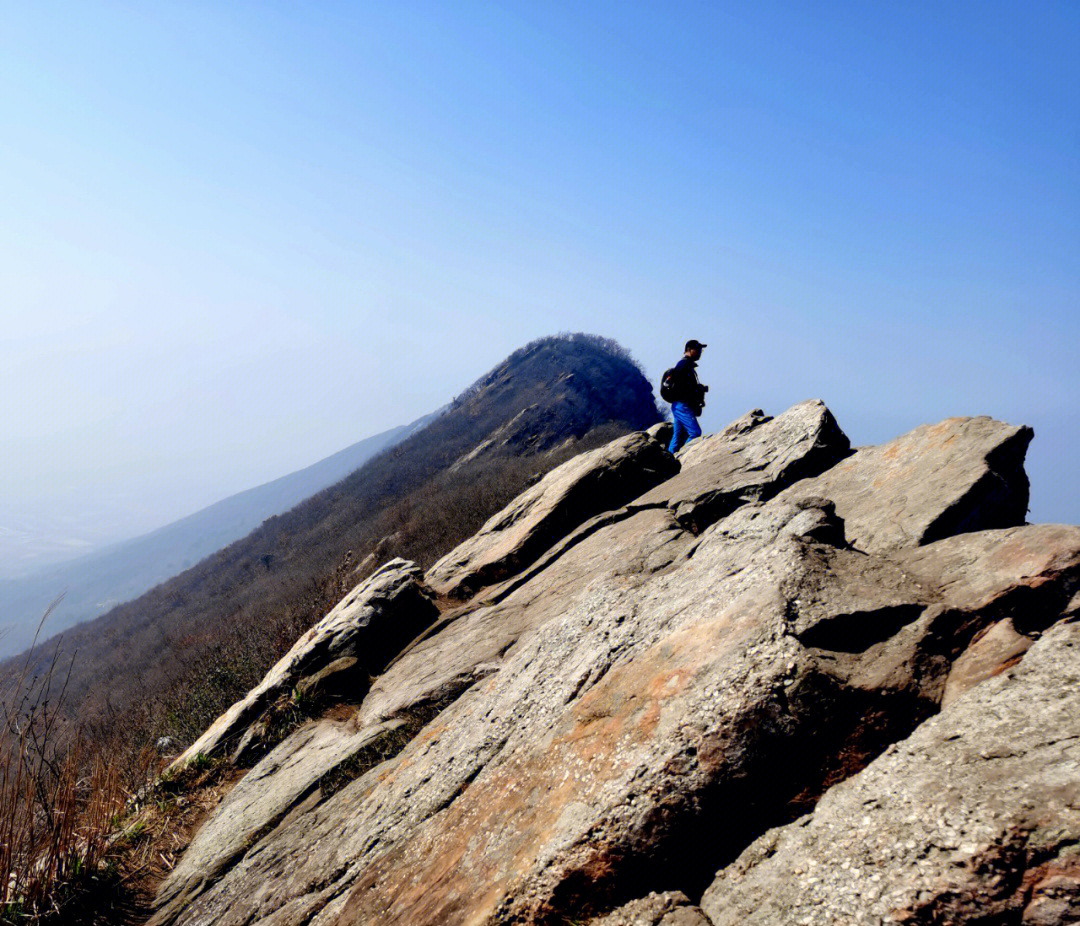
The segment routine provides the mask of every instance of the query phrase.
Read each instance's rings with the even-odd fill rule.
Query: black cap
[[[687,341],[684,348],[684,352],[694,349],[704,349],[708,345],[697,341],[695,338]]]

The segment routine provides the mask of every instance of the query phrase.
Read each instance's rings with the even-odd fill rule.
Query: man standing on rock
[[[692,338],[686,342],[683,358],[671,369],[665,372],[661,385],[661,397],[671,403],[674,430],[668,449],[673,454],[687,442],[702,434],[697,418],[702,412],[708,387],[700,384],[696,371],[697,362],[706,345]]]

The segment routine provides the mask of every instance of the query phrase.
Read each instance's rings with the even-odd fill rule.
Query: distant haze
[[[713,387],[702,424],[712,430],[757,405],[774,414],[805,397],[824,398],[855,443],[877,442],[946,415],[986,414],[1036,428],[1029,459],[1032,520],[1080,522],[1080,363],[1080,6],[1074,3],[754,4],[117,4],[8,4],[0,50],[0,577],[147,531],[431,411],[527,340],[561,330],[589,330],[618,340],[642,361],[654,384],[690,336],[707,342],[700,376]]]
[[[0,658],[30,647],[43,613],[55,602],[42,629],[46,638],[134,598],[163,581],[178,574],[258,527],[266,518],[286,512],[300,502],[349,475],[375,455],[417,431],[434,418],[436,414],[371,437],[306,468],[218,502],[162,528],[73,559],[69,555],[50,566],[45,544],[12,544],[16,552],[39,553],[32,565],[26,556],[12,556],[9,576],[0,576]]]

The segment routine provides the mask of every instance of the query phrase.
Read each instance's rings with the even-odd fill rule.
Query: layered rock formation
[[[1079,704],[1080,650],[1071,620],[1080,612],[1080,528],[1023,524],[1028,488],[1021,460],[1032,432],[986,419],[952,419],[855,453],[826,407],[808,401],[773,419],[757,410],[670,459],[653,433],[632,435],[553,471],[421,579],[407,564],[393,564],[371,581],[398,576],[412,590],[384,609],[384,622],[417,635],[357,697],[353,720],[317,720],[293,732],[249,771],[198,834],[159,896],[156,924],[584,923],[690,926],[740,922],[971,922],[1000,913],[1041,924],[1077,902],[1074,846],[1080,845]],[[241,741],[282,679],[318,674],[311,659],[286,658],[255,693],[230,711],[187,755]],[[359,590],[309,635],[320,640],[373,590]],[[356,623],[348,652],[363,653],[377,622]],[[434,617],[429,590],[464,600]],[[1037,721],[1046,699],[1054,702],[1043,730]]]
[[[349,686],[351,695],[362,698],[368,676],[381,671],[395,654],[438,616],[438,611],[419,581],[420,573],[415,565],[399,559],[391,561],[356,586],[323,620],[304,634],[284,657],[272,667],[260,684],[227,711],[173,763],[169,770],[176,770],[197,755],[213,756],[234,746],[241,751],[233,759],[240,760],[253,742],[264,735],[264,715],[277,699],[328,683],[330,676],[337,676],[337,687]]]
[[[1080,773],[1080,623],[1051,628],[1017,667],[987,682],[888,751],[859,774],[826,793],[812,815],[759,837],[708,889],[701,906],[716,926],[740,924],[870,922],[918,923],[985,922],[1056,924],[1080,921],[1080,801],[1076,800]]]
[[[426,582],[438,593],[462,597],[521,571],[566,534],[592,516],[626,503],[678,472],[678,463],[647,433],[637,432],[574,458],[547,474],[541,481],[488,521],[475,536],[438,561],[427,574]]]

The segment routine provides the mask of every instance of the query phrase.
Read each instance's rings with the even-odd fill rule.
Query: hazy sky
[[[1076,3],[628,3],[98,3],[0,2],[0,520],[25,518],[113,537],[135,534],[432,410],[530,338],[563,330],[587,330],[619,339],[657,379],[689,336],[708,342],[701,377],[713,386],[703,423],[708,431],[758,405],[773,413],[807,397],[823,397],[856,443],[876,442],[945,415],[985,414],[1034,425],[1032,519],[1080,522],[1080,6]]]

